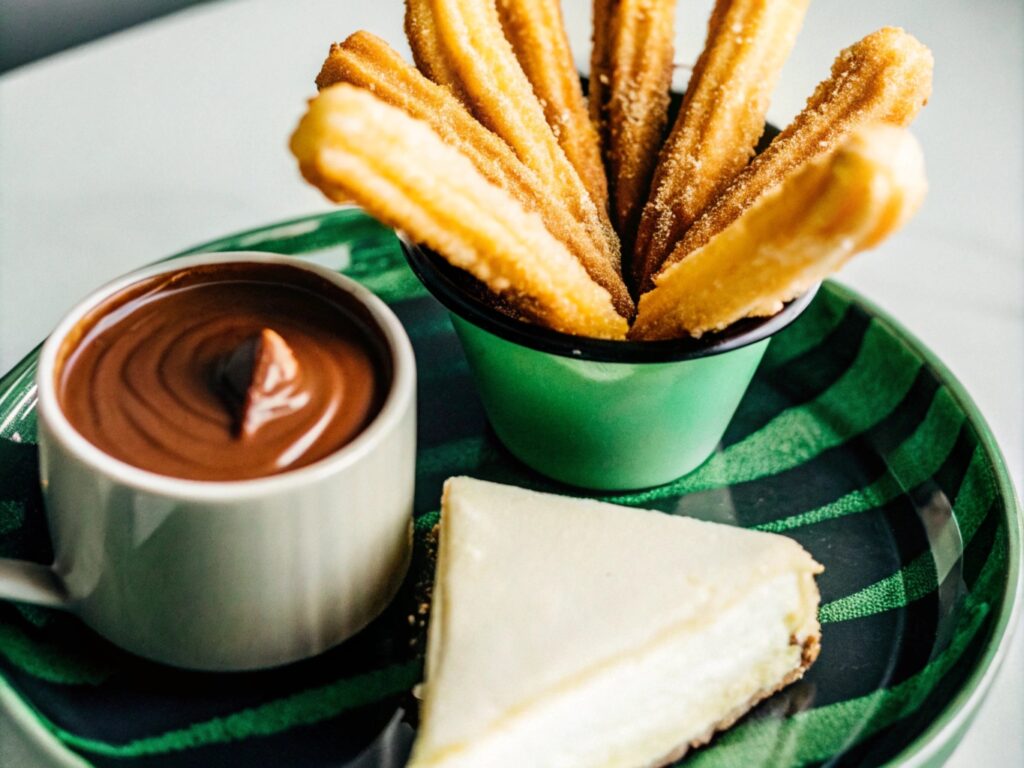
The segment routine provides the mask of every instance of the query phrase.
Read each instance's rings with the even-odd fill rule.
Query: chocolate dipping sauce
[[[65,339],[56,370],[58,396],[64,413],[77,431],[107,454],[145,470],[185,479],[217,481],[257,478],[308,465],[339,449],[357,436],[378,413],[390,385],[391,373],[385,344],[365,309],[337,286],[312,273],[283,264],[229,263],[196,267],[157,276],[128,287],[92,310]]]

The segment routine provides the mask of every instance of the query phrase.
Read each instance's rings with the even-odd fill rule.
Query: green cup
[[[722,437],[751,380],[773,334],[790,324],[810,303],[817,288],[789,303],[776,316],[739,321],[724,331],[694,339],[648,342],[598,340],[568,335],[506,316],[483,301],[483,286],[424,247],[402,241],[408,263],[429,291],[448,309],[493,429],[508,450],[531,468],[558,481],[594,490],[628,490],[663,484],[694,470],[710,456]]]

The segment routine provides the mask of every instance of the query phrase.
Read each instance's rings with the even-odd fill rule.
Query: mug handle
[[[0,599],[4,599],[28,603],[41,606],[66,609],[70,607],[70,598],[63,582],[52,567],[35,563],[0,557]]]

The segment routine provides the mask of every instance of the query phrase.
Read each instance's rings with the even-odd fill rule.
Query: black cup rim
[[[399,237],[407,262],[416,276],[427,289],[446,309],[475,326],[509,342],[550,354],[575,359],[609,363],[665,363],[699,359],[729,352],[767,339],[794,322],[812,301],[820,285],[816,284],[799,297],[785,304],[782,310],[771,317],[742,319],[720,332],[703,334],[700,338],[687,338],[658,341],[615,341],[571,335],[507,316],[483,302],[457,283],[454,274],[464,274],[449,265],[442,257],[426,247],[412,242],[404,233],[399,232]]]

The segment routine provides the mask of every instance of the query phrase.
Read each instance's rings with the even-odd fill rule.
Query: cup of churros
[[[620,490],[656,486],[685,474],[702,464],[719,443],[749,384],[773,334],[797,318],[813,297],[813,288],[770,317],[743,319],[720,333],[675,340],[622,342],[567,334],[514,317],[489,305],[478,290],[467,290],[465,279],[430,250],[403,240],[408,262],[431,293],[448,309],[494,433],[515,457],[552,479],[589,489]]]
[[[670,119],[674,2],[596,1],[589,87],[585,91],[575,67],[556,1],[407,0],[406,30],[416,65],[366,31],[333,45],[316,82],[318,89],[290,142],[303,176],[336,202],[355,202],[400,233],[409,264],[430,292],[449,310],[495,433],[528,466],[557,480],[593,489],[630,489],[666,483],[698,467],[719,443],[772,337],[810,304],[816,286],[858,252],[871,248],[902,226],[922,203],[926,188],[922,153],[907,127],[931,94],[932,56],[927,48],[903,30],[885,27],[843,50],[800,114],[756,155],[772,90],[802,22],[807,0],[718,2],[678,113]]]

